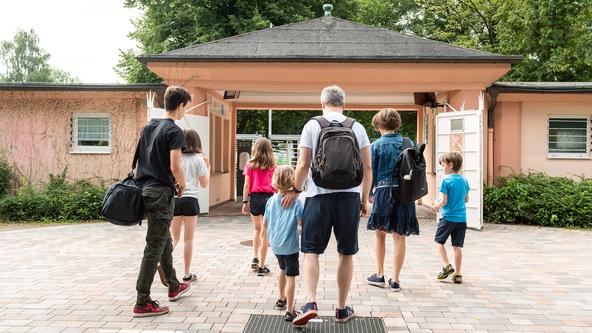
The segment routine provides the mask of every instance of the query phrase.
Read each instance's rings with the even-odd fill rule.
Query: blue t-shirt
[[[440,192],[447,195],[447,204],[440,209],[441,216],[446,220],[452,222],[466,222],[466,211],[465,198],[470,189],[469,185],[465,177],[459,174],[449,174],[443,178],[441,183]]]
[[[297,226],[297,220],[302,219],[302,203],[297,199],[290,208],[286,209],[281,206],[283,196],[276,192],[267,202],[264,215],[267,231],[267,236],[272,249],[273,253],[277,255],[290,255],[299,252],[299,244]]]

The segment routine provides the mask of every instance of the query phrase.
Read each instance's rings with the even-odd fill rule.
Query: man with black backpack
[[[321,96],[323,115],[312,119],[304,126],[299,144],[300,153],[296,169],[296,176],[293,190],[284,197],[283,206],[290,206],[303,189],[306,180],[306,198],[302,220],[301,250],[304,254],[303,275],[307,298],[307,302],[302,308],[302,312],[293,322],[293,326],[303,326],[318,315],[316,300],[316,291],[319,278],[319,255],[324,252],[328,244],[332,230],[335,235],[339,257],[337,274],[338,294],[338,301],[335,318],[336,322],[344,322],[354,317],[354,310],[345,304],[350,287],[353,273],[353,255],[358,252],[358,229],[360,214],[368,214],[368,198],[372,179],[369,141],[365,128],[354,120],[343,115],[345,100],[345,92],[339,86],[330,86],[323,89]]]

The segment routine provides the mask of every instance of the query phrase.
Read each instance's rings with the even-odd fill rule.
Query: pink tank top
[[[270,169],[252,169],[250,166],[251,163],[248,163],[245,167],[243,175],[249,176],[249,185],[250,193],[275,193],[275,190],[272,185],[272,177],[275,170],[276,166],[275,166]]]

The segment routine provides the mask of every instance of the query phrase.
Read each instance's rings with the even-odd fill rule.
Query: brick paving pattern
[[[171,307],[171,313],[165,316],[133,319],[131,310],[135,300],[135,283],[144,244],[145,226],[128,228],[114,226],[106,223],[5,231],[0,233],[0,332],[242,332],[251,314],[282,314],[272,309],[276,298],[276,262],[270,252],[268,262],[275,274],[260,278],[248,269],[252,250],[239,244],[251,236],[251,224],[248,217],[232,216],[201,217],[197,229],[193,269],[197,277],[191,296],[172,303],[166,299],[166,289],[155,279],[152,297]],[[399,293],[366,285],[365,277],[374,272],[373,246],[374,236],[364,228],[360,228],[360,252],[355,258],[355,272],[349,304],[353,305],[357,315],[383,317],[389,332],[592,332],[592,232],[519,226],[486,225],[484,231],[468,231],[465,247],[462,285],[434,281],[440,265],[432,240],[436,221],[421,220],[421,236],[409,237],[406,263],[401,277],[402,289]],[[319,283],[319,315],[333,316],[336,297],[335,273],[337,260],[334,239],[321,260],[321,277]],[[175,263],[178,274],[182,273],[182,245],[175,250]],[[305,300],[300,277],[296,297],[299,305]],[[387,275],[392,269],[390,248],[387,252]]]

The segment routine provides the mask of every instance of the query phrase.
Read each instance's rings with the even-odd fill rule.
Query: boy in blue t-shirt
[[[294,296],[296,284],[295,279],[299,274],[299,254],[298,225],[301,225],[303,207],[300,201],[296,200],[293,205],[288,208],[284,208],[281,203],[285,194],[293,188],[295,173],[291,167],[287,166],[278,166],[275,170],[272,179],[272,185],[277,192],[268,200],[265,208],[264,219],[268,240],[273,252],[277,258],[280,269],[278,278],[279,282],[279,298],[274,307],[277,310],[287,310],[284,316],[285,320],[291,322],[300,314],[294,310],[295,302]]]
[[[465,233],[467,228],[466,219],[466,204],[469,200],[469,192],[470,188],[466,178],[458,173],[462,167],[463,157],[457,152],[448,152],[440,157],[439,162],[443,168],[446,175],[442,180],[440,191],[440,196],[436,202],[432,205],[435,211],[440,210],[441,217],[437,227],[435,238],[437,245],[437,249],[443,264],[443,269],[437,276],[437,280],[444,280],[450,275],[454,273],[452,280],[456,283],[462,283],[461,267],[462,263],[462,248],[464,244]],[[446,250],[444,245],[450,235],[454,252],[456,270],[449,262]]]

